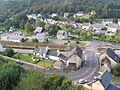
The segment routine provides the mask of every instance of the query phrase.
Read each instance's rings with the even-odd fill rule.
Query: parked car
[[[88,82],[88,81],[84,79],[80,79],[78,82],[79,84],[83,84]]]
[[[16,60],[16,63],[22,65],[23,65],[23,62],[19,60]]]

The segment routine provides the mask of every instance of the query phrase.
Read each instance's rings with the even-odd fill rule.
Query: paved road
[[[88,79],[86,80],[91,81],[93,79],[94,75],[98,75],[98,72],[97,67],[98,69],[97,59],[99,56],[98,54],[97,56],[96,47],[98,47],[100,44],[102,46],[107,44],[111,44],[109,43],[104,42],[92,41],[87,41],[89,42],[85,42],[88,44],[86,48],[86,50],[84,54],[85,54],[86,63],[84,67],[83,67],[79,70],[74,72],[66,73],[59,72],[62,74],[70,78],[74,81],[76,81],[80,79]],[[43,70],[44,68],[39,67],[34,65],[28,64],[30,63],[27,63],[23,64],[23,67],[28,68],[33,67],[37,69]],[[46,69],[44,73],[47,74],[53,73],[51,71],[47,70]],[[23,50],[19,50],[17,51],[26,52],[26,49],[25,51]],[[32,53],[32,51],[27,51],[28,53]],[[119,46],[118,44],[117,46]]]

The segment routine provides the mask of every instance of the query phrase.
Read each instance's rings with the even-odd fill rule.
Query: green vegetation
[[[72,81],[64,76],[58,74],[54,74],[48,75],[46,78],[40,70],[33,69],[29,69],[25,70],[25,69],[18,65],[17,65],[9,60],[5,60],[1,58],[0,59],[0,90],[57,90],[55,89],[60,90],[84,90],[82,86],[74,86],[72,85]]]
[[[117,84],[120,84],[120,64],[118,64],[112,69],[112,73],[114,76],[113,82]]]
[[[17,59],[31,63],[35,63],[35,61],[33,61],[33,55],[32,54],[22,53],[17,53],[12,57],[16,59]]]
[[[5,56],[12,57],[15,53],[13,49],[12,48],[9,48],[5,49],[3,53]]]
[[[119,84],[120,86],[120,78],[113,78],[112,82],[116,84]]]
[[[38,62],[37,65],[39,65],[47,68],[52,66],[52,62],[50,61],[42,60]]]

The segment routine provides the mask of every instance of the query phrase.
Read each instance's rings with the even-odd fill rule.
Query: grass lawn
[[[88,19],[92,16],[91,15],[87,13],[82,16],[78,16],[75,18],[79,18],[82,19],[80,18]]]
[[[18,59],[22,61],[25,61],[31,63],[35,63],[35,61],[33,61],[32,57],[34,56],[31,54],[22,53],[18,53],[14,55],[13,58]]]
[[[52,62],[46,61],[46,60],[41,60],[41,61],[37,62],[39,59],[35,59],[35,61],[33,61],[32,57],[33,58],[33,54],[26,54],[26,53],[18,53],[14,55],[13,58],[21,60],[22,61],[28,62],[33,64],[36,64],[40,66],[43,66],[44,67],[45,66],[45,67],[50,67],[52,65]],[[36,63],[37,62],[37,63]],[[44,63],[45,63],[45,64]]]
[[[120,79],[115,78],[114,77],[112,81],[116,84],[119,84],[120,86]]]
[[[36,64],[41,66],[45,67],[43,66],[47,67],[51,67],[52,64],[53,63],[45,60],[42,60]]]

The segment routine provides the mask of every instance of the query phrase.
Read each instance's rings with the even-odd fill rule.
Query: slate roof
[[[119,63],[120,62],[120,58],[112,49],[108,48],[107,51],[107,55],[111,58],[116,62]]]
[[[39,33],[35,35],[30,39],[39,39],[37,40],[43,39],[41,40],[46,39],[46,34],[44,33]]]
[[[102,24],[93,24],[93,27],[102,29],[103,28],[106,26]]]
[[[112,84],[108,84],[110,85],[105,89],[108,90],[120,90],[120,88]]]
[[[52,50],[48,49],[48,52],[47,50],[46,55],[49,55],[58,57],[64,60],[67,60],[67,57],[59,52],[55,50]]]
[[[83,53],[82,49],[77,46],[73,48],[69,56],[70,57],[75,54],[79,56],[81,58],[82,57],[82,53]]]
[[[64,35],[66,31],[62,30],[59,30],[57,33],[57,35]]]
[[[100,77],[100,81],[104,88],[106,89],[109,85],[111,83],[112,77],[111,73],[106,70]]]
[[[42,27],[37,27],[35,31],[36,34],[36,32],[41,33],[46,32],[46,30]]]

